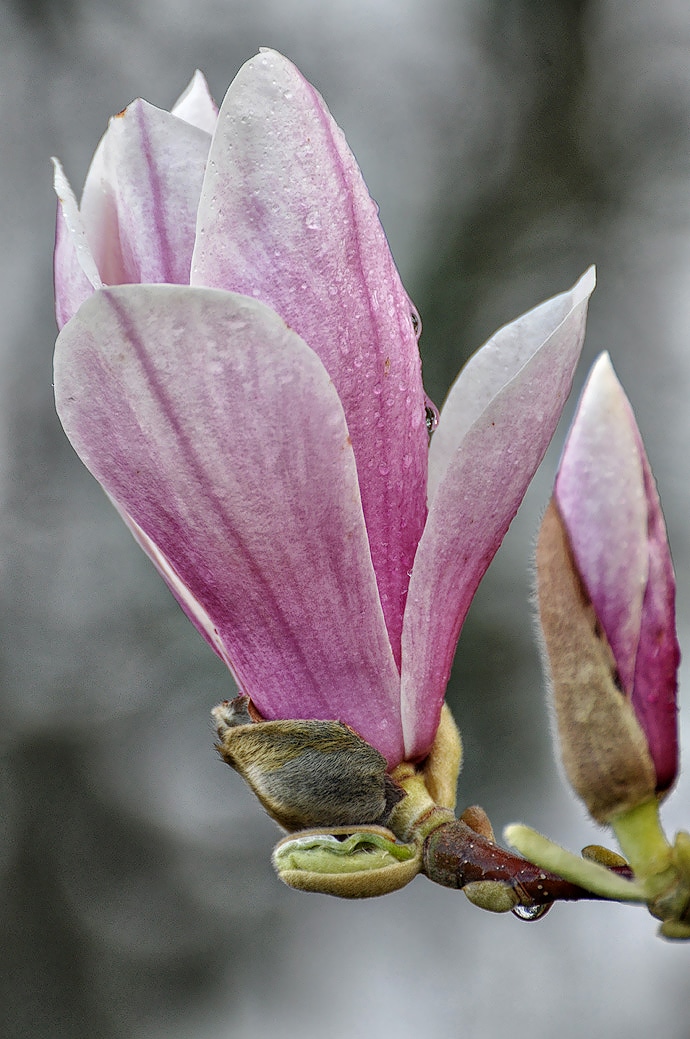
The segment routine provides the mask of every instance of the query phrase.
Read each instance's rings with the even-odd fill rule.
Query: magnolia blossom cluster
[[[58,162],[54,178],[59,200],[55,255],[57,409],[66,433],[196,627],[233,673],[242,695],[215,711],[224,756],[252,785],[266,808],[288,831],[328,826],[326,853],[318,835],[282,850],[296,876],[302,857],[349,855],[412,875],[432,868],[421,852],[435,810],[447,827],[461,753],[444,697],[456,643],[470,603],[555,432],[580,354],[594,273],[497,332],[463,368],[437,418],[423,390],[418,346],[419,318],[402,284],[356,161],[318,93],[286,58],[265,50],[242,67],[218,111],[199,72],[169,113],[138,99],[112,120],[94,155],[79,204]],[[565,767],[594,817],[608,823],[653,801],[673,784],[677,767],[675,699],[677,663],[673,573],[656,489],[630,408],[606,358],[598,363],[580,403],[542,529],[538,553],[540,611]],[[515,859],[515,877],[466,882],[475,903],[503,911],[526,897],[527,876]],[[484,840],[490,863],[498,854],[490,824],[475,810],[462,859]],[[684,928],[683,894],[676,891],[670,916]],[[533,898],[545,903],[543,874],[536,874]],[[404,882],[385,880],[363,893],[380,893]],[[352,895],[350,881],[317,888]]]

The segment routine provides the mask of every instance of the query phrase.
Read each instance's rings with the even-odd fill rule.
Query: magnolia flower
[[[675,780],[678,764],[676,694],[679,653],[675,627],[674,574],[658,494],[632,410],[606,353],[595,364],[583,394],[563,453],[551,505],[544,520],[537,554],[540,612],[551,675],[563,759],[568,776],[594,817],[604,822],[668,790]]]
[[[200,73],[169,114],[138,99],[112,121],[94,156],[79,207],[59,166],[55,175],[59,204],[55,272],[58,323],[54,378],[58,413],[76,451],[107,492],[197,628],[230,669],[263,718],[341,720],[383,754],[389,766],[425,757],[434,739],[457,638],[475,589],[504,535],[556,427],[580,351],[593,274],[497,333],[467,366],[449,395],[430,448],[417,342],[418,320],[394,265],[372,201],[344,138],[316,91],[284,57],[266,50],[242,67],[217,114]]]

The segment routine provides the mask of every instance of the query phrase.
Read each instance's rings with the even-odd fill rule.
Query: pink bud
[[[562,520],[578,574],[615,661],[616,683],[630,704],[644,735],[655,771],[657,792],[667,791],[676,779],[678,764],[676,697],[679,654],[675,624],[675,581],[664,521],[654,480],[632,410],[606,353],[597,360],[587,383],[565,447],[555,487],[554,501]]]

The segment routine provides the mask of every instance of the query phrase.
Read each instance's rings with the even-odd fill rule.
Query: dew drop
[[[320,216],[318,210],[310,210],[305,217],[305,226],[311,230],[317,230],[321,228]]]
[[[528,922],[532,922],[541,919],[549,911],[553,904],[551,901],[547,903],[534,905],[517,905],[510,911],[519,919]]]
[[[430,436],[437,428],[439,420],[439,413],[437,408],[428,396],[425,397],[425,419],[427,431]]]
[[[384,463],[379,464],[379,472],[381,476],[386,476],[389,474],[390,470],[389,466]]]
[[[418,342],[422,333],[422,324],[420,316],[413,304],[411,304],[411,309],[410,314],[414,333]]]

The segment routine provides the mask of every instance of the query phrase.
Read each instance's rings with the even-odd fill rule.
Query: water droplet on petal
[[[553,904],[551,901],[547,903],[534,905],[518,905],[510,911],[519,919],[528,922],[536,921],[544,916],[549,911]]]
[[[425,420],[428,434],[431,436],[437,427],[439,420],[439,413],[437,408],[427,395],[425,398]]]
[[[305,225],[308,229],[317,230],[321,228],[320,216],[318,210],[310,210],[305,217]]]
[[[414,332],[417,341],[419,341],[422,331],[422,324],[420,316],[413,304],[411,304],[411,309],[410,314]]]

